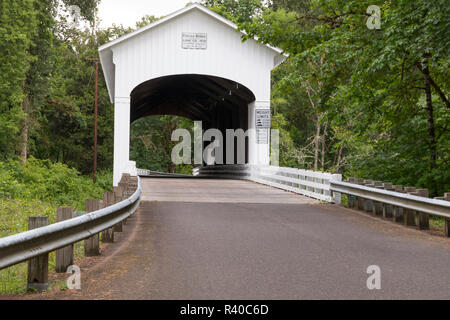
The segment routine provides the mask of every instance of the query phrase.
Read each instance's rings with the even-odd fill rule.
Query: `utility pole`
[[[89,61],[93,61],[95,62],[96,70],[95,91],[95,98],[94,117],[94,150],[93,171],[93,182],[95,185],[97,178],[97,133],[98,111],[98,82],[99,60],[100,59],[97,58],[93,59],[86,59]]]

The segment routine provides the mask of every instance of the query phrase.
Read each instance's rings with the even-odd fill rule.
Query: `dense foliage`
[[[203,4],[236,23],[245,34],[243,41],[256,37],[261,42],[282,48],[290,57],[273,72],[272,109],[272,127],[280,130],[280,165],[332,172],[411,186],[428,188],[433,196],[450,191],[450,76],[450,7],[445,0],[203,0]],[[0,237],[26,230],[28,217],[34,215],[48,216],[51,223],[55,221],[56,206],[71,206],[82,211],[85,198],[99,198],[104,190],[111,188],[111,172],[113,152],[113,110],[101,70],[99,77],[99,119],[98,156],[100,172],[96,186],[90,180],[93,156],[94,64],[87,59],[97,58],[99,46],[134,30],[115,25],[105,29],[98,28],[97,8],[100,0],[11,0],[0,2]],[[192,122],[184,118],[169,116],[155,116],[137,120],[132,126],[130,155],[139,167],[160,171],[190,173],[192,166],[175,166],[170,160],[172,146],[171,133],[176,128],[192,128]],[[0,293],[15,292],[24,287],[26,266],[20,265],[0,272]],[[378,5],[381,11],[381,29],[369,29],[366,24],[371,14],[366,12],[369,5]],[[77,26],[72,24],[68,14],[71,4],[81,8],[81,23]],[[137,29],[157,20],[155,16],[147,15],[135,24]],[[54,255],[49,261],[54,265]]]
[[[100,172],[95,186],[90,177],[80,174],[91,172],[93,133],[93,64],[83,59],[97,57],[98,41],[106,41],[116,36],[114,32],[106,30],[96,37],[93,31],[98,0],[15,0],[0,2],[0,238],[27,230],[29,216],[48,216],[50,224],[56,222],[56,207],[61,206],[70,206],[80,211],[84,209],[84,200],[88,198],[100,198],[104,191],[112,188],[112,175],[109,170]],[[104,170],[111,166],[112,107],[108,100],[105,86],[101,83],[100,96],[100,151],[100,163]],[[26,263],[0,271],[0,293],[21,292],[26,288]],[[80,6],[85,30],[73,28],[65,14],[70,5]],[[75,256],[79,257],[82,251],[82,245],[75,244]],[[50,256],[50,270],[54,269],[55,257],[53,252]]]
[[[172,148],[178,143],[171,140],[172,132],[179,128],[184,128],[192,131],[193,127],[193,121],[182,117],[172,116],[152,116],[139,119],[132,124],[131,131],[130,157],[136,161],[137,167],[141,168],[145,168],[153,171],[175,173],[192,174],[193,165],[175,165],[172,161]]]
[[[262,42],[281,47],[290,55],[287,61],[274,72],[274,86],[272,104],[275,123],[284,130],[282,145],[290,150],[281,151],[281,164],[335,172],[419,187],[427,187],[435,195],[450,190],[450,105],[448,99],[449,86],[450,8],[445,0],[430,1],[426,0],[366,1],[360,0],[274,0],[269,4],[258,0],[207,0],[203,1],[219,13],[224,11],[248,33],[246,39],[256,36]],[[378,5],[381,10],[381,29],[368,29],[366,23],[370,15],[366,12],[369,5]]]
[[[0,6],[0,159],[4,160],[21,157],[26,160],[30,155],[43,159],[62,162],[78,169],[83,173],[89,173],[92,167],[93,133],[94,76],[95,66],[86,59],[98,57],[98,46],[116,37],[121,28],[97,30],[95,23],[98,0],[20,0],[18,1],[3,1]],[[100,74],[99,117],[99,165],[104,169],[112,166],[112,133],[113,109],[108,96],[102,75]],[[84,28],[76,28],[69,23],[67,11],[70,5],[80,6]]]
[[[76,169],[70,168],[65,165],[45,160],[40,160],[30,157],[26,163],[16,160],[11,160],[4,162],[0,162],[0,238],[28,230],[28,217],[33,216],[47,216],[50,224],[56,222],[56,211],[59,206],[71,206],[77,211],[85,211],[84,199],[101,198],[104,191],[112,189],[112,172],[99,172],[97,179],[97,184],[93,184],[92,179],[87,176],[82,176]],[[0,294],[25,292],[26,288],[27,274],[27,262],[0,271]],[[75,244],[75,258],[77,259],[83,256],[83,242]],[[55,255],[53,251],[49,258],[50,271],[54,271],[55,263]]]
[[[339,0],[202,0],[204,4],[238,24],[250,38],[257,36],[260,42],[282,47],[290,58],[273,72],[272,104],[273,126],[281,130],[281,165],[334,172],[430,189],[433,195],[450,190],[449,75],[449,7],[445,0],[397,0],[393,1]],[[97,0],[19,0],[1,2],[0,10],[0,160],[34,158],[63,163],[87,175],[92,169],[93,143],[94,64],[86,59],[97,57],[98,46],[134,30],[117,25],[103,30],[98,27]],[[184,119],[166,116],[141,119],[132,125],[131,156],[140,166],[155,170],[188,172],[190,168],[175,168],[170,162],[170,131],[177,127],[189,127],[190,123]],[[102,73],[100,74],[99,107],[99,169],[112,169],[113,112]],[[369,30],[366,25],[368,5],[378,5],[381,10],[381,29]],[[77,28],[73,27],[62,13],[71,5],[81,6],[82,24]],[[141,27],[157,19],[148,15],[135,25]]]
[[[0,162],[0,198],[8,200],[21,199],[33,199],[49,203],[56,206],[72,206],[80,210],[84,210],[84,199],[91,198],[101,198],[104,190],[111,189],[112,182],[112,178],[111,174],[106,172],[100,174],[97,184],[93,184],[92,179],[86,176],[82,176],[77,170],[60,163],[53,163],[47,160],[40,160],[30,157],[26,163],[11,160],[7,162]]]

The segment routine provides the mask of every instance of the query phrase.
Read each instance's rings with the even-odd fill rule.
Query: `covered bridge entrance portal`
[[[260,44],[252,39],[245,42],[240,41],[242,34],[234,23],[198,4],[192,4],[158,21],[100,47],[100,57],[111,101],[115,106],[114,141],[114,185],[117,185],[123,173],[136,174],[135,163],[129,160],[130,124],[139,118],[152,115],[177,115],[201,122],[203,129],[215,128],[225,133],[225,129],[256,129],[256,119],[257,109],[270,110],[271,70],[285,60],[281,49]],[[256,135],[249,137],[246,162],[253,164],[269,164],[269,139],[262,141]]]

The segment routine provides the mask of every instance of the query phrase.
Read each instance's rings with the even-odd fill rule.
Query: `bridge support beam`
[[[129,160],[130,136],[130,97],[115,97],[115,104],[114,127],[114,165],[113,186],[117,186],[121,178],[122,174],[127,173],[131,174],[133,176],[137,176],[136,163]]]

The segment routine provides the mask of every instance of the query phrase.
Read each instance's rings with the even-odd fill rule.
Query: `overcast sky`
[[[100,25],[105,28],[110,26],[114,23],[118,25],[122,24],[127,27],[128,26],[134,27],[136,22],[142,18],[146,14],[158,17],[167,15],[184,7],[189,2],[197,2],[193,0],[189,1],[190,0],[101,0],[99,11],[100,20],[102,20]]]

